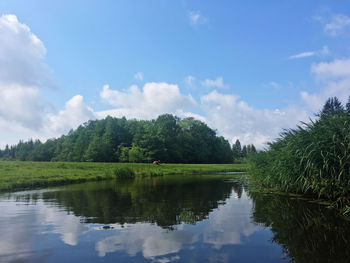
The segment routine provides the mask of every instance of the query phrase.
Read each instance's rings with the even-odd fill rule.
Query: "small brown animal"
[[[158,161],[153,161],[153,164],[156,165],[160,165],[160,160],[156,160]]]

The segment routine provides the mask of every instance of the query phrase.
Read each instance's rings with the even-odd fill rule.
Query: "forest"
[[[50,139],[43,143],[39,140],[20,141],[17,145],[9,146],[0,151],[0,159],[5,160],[37,161],[110,162],[150,162],[157,160],[168,163],[231,163],[235,160],[246,157],[251,153],[256,151],[254,145],[241,146],[238,140],[232,147],[224,137],[216,135],[216,131],[212,129],[205,123],[190,117],[190,118],[181,119],[170,114],[164,114],[153,120],[128,120],[124,117],[120,118],[107,117],[101,120],[91,120],[81,125],[67,134],[55,139]]]

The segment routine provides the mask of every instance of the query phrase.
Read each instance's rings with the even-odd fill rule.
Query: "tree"
[[[240,155],[244,158],[246,158],[248,156],[249,152],[248,153],[248,148],[245,144],[242,149],[242,154]]]
[[[141,148],[137,146],[133,145],[129,151],[128,154],[129,158],[129,162],[134,162],[132,163],[139,162],[143,162],[144,160],[144,150]]]
[[[340,116],[344,111],[344,109],[341,103],[338,99],[337,97],[328,98],[321,112],[321,117],[338,116]]]
[[[348,101],[346,105],[346,112],[350,114],[350,97],[349,95]]]
[[[238,158],[242,157],[242,150],[240,141],[237,139],[235,143],[234,143],[232,147],[233,157],[233,161],[234,161]]]

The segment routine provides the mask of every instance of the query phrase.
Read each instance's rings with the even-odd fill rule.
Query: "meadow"
[[[247,170],[247,164],[168,164],[154,165],[150,163],[103,163],[81,162],[36,162],[14,161],[0,161],[0,191],[10,191],[24,189],[32,189],[42,187],[89,181],[107,180],[118,177],[143,177],[158,176],[174,174],[199,174],[225,172],[239,172]]]

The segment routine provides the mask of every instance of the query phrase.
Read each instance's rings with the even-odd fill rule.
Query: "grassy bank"
[[[251,173],[256,180],[260,184],[287,192],[300,193],[313,196],[327,200],[332,201],[335,206],[343,208],[346,213],[350,213],[350,112],[340,109],[331,114],[326,114],[324,110],[318,119],[295,129],[285,131],[281,135],[275,142],[269,144],[269,150],[256,154],[251,160]]]
[[[170,174],[182,174],[205,173],[240,171],[246,171],[246,164],[167,164],[155,165],[142,163],[138,164],[130,163],[87,163],[82,162],[78,163],[70,162],[31,162],[9,161],[0,161],[0,191],[10,191],[20,189],[29,189],[41,187],[88,181],[104,180],[113,178],[126,176],[131,177],[156,176]]]

